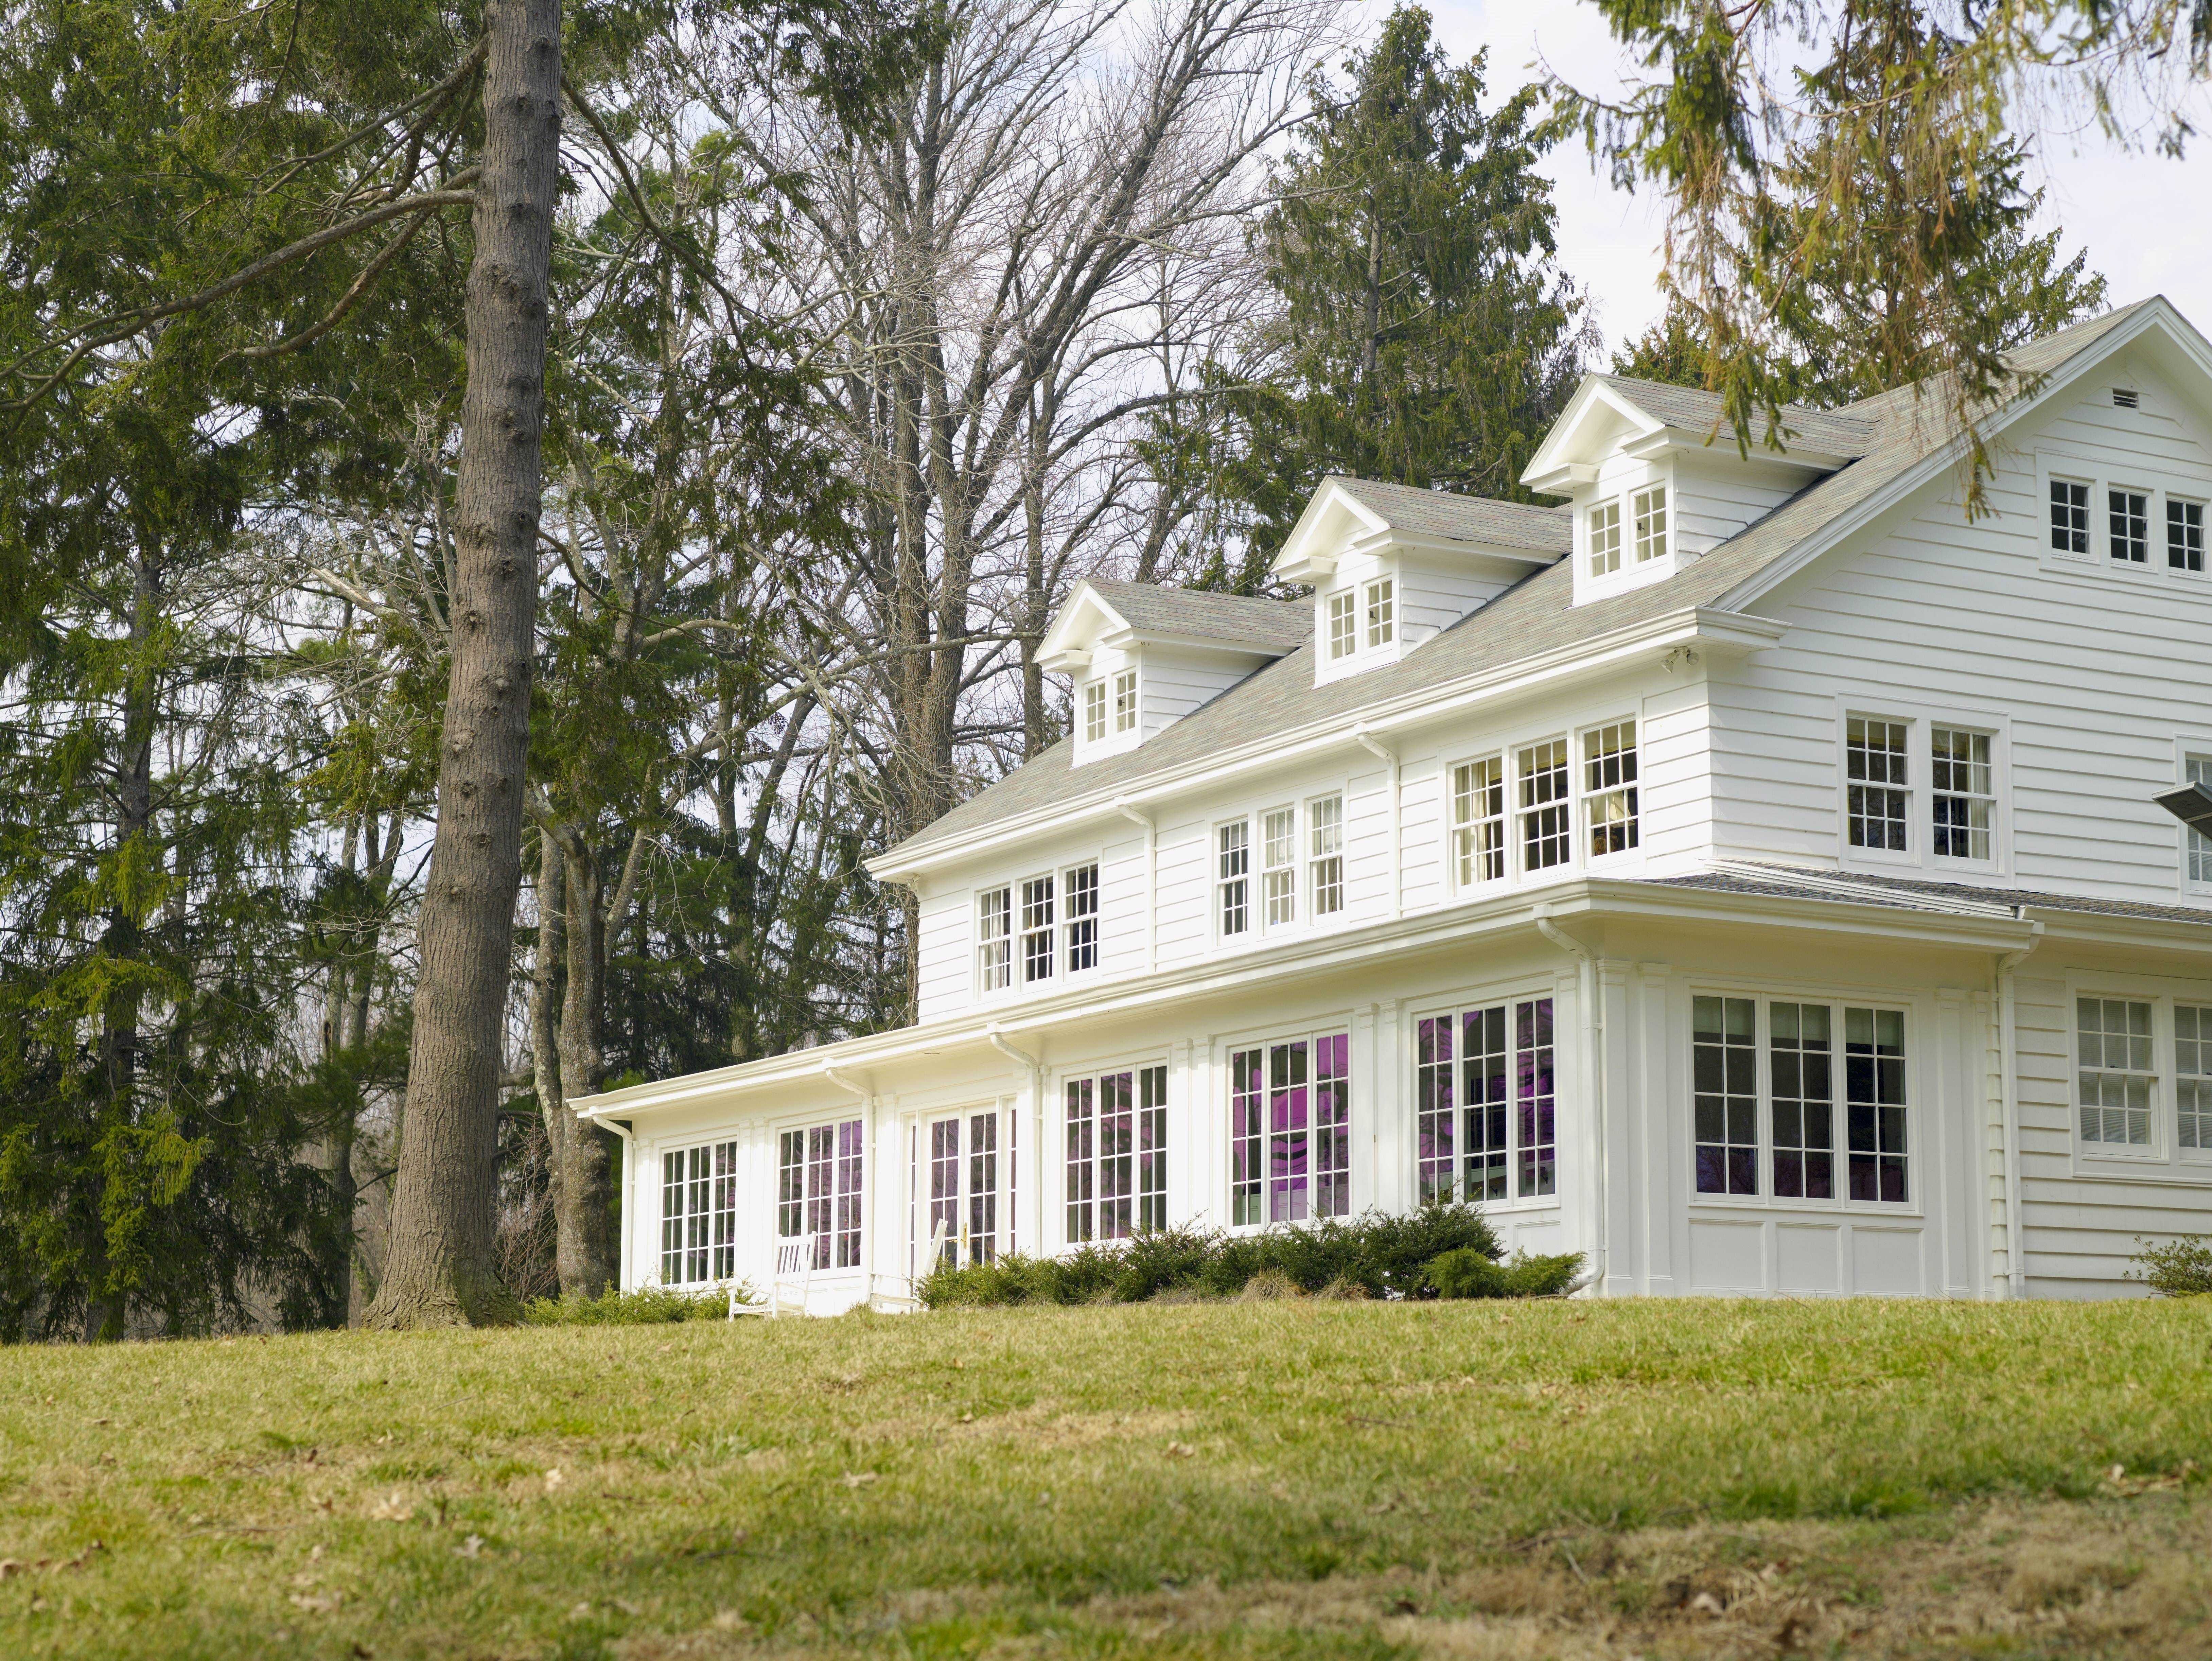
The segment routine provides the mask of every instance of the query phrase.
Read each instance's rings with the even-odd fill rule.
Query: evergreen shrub
[[[1518,1253],[1504,1262],[1475,1250],[1462,1249],[1442,1253],[1427,1266],[1426,1279],[1437,1295],[1445,1299],[1524,1298],[1562,1296],[1576,1288],[1580,1282],[1584,1255],[1532,1256]]]
[[[2161,1296],[2179,1297],[2212,1293],[2212,1236],[2193,1235],[2179,1237],[2162,1247],[2138,1237],[2140,1250],[2134,1256],[2128,1278],[2137,1280]]]
[[[626,1293],[611,1287],[595,1299],[575,1295],[535,1299],[522,1307],[523,1323],[535,1326],[655,1324],[694,1320],[726,1318],[729,1302],[726,1290],[697,1293],[662,1287],[647,1287]],[[754,1301],[750,1287],[739,1285],[739,1302]]]

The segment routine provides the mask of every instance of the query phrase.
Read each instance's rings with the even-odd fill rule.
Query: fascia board
[[[2155,946],[2212,955],[2212,916],[2203,924],[2168,918],[2127,917],[2037,904],[2030,901],[2027,910],[2045,925],[2045,940],[2063,940],[2078,944],[2110,946],[2124,949]]]
[[[1116,630],[1127,631],[1128,624],[1087,581],[1079,581],[1048,629],[1038,647],[1038,660],[1044,667],[1055,668],[1059,660],[1070,660],[1072,653],[1084,649],[1078,642],[1079,636],[1090,635],[1093,645]],[[1094,629],[1086,624],[1086,613],[1096,612],[1101,625]]]
[[[1725,610],[1744,610],[1904,502],[1957,462],[1964,440],[1954,436],[1882,487],[1820,526],[1787,553],[1768,563],[1716,602]],[[2098,338],[2046,374],[2034,393],[1986,418],[1988,436],[2010,429],[2064,392],[2092,368],[2156,326],[2211,376],[2212,359],[2202,338],[2161,297],[2145,306],[2138,315]]]
[[[1662,429],[1664,425],[1598,375],[1588,372],[1525,469],[1520,481],[1528,488],[1550,494],[1563,494],[1553,478],[1578,465],[1593,464],[1598,458],[1578,453],[1579,434],[1592,404],[1602,403],[1644,435]]]
[[[1130,644],[1160,648],[1198,655],[1248,660],[1273,660],[1297,650],[1297,647],[1226,641],[1216,636],[1205,636],[1131,627],[1117,634],[1108,644],[1121,646]]]
[[[1693,606],[1500,666],[1430,691],[1409,693],[1293,731],[1252,741],[1206,760],[1157,777],[1137,790],[1124,785],[1094,796],[1045,806],[920,855],[875,855],[864,863],[881,880],[896,881],[1001,850],[1048,828],[1063,830],[1117,812],[1121,800],[1142,807],[1266,767],[1277,766],[1355,742],[1356,727],[1375,735],[1447,719],[1474,704],[1607,672],[1642,653],[1691,643],[1724,653],[1747,653],[1774,645],[1790,627],[1781,620]]]
[[[1321,565],[1334,569],[1334,553],[1319,554],[1310,545],[1320,536],[1320,528],[1330,510],[1340,505],[1357,522],[1368,527],[1352,540],[1389,531],[1388,521],[1334,479],[1325,481],[1316,490],[1271,566],[1271,575],[1298,581],[1309,581],[1311,567]]]
[[[1380,546],[1391,553],[1451,564],[1463,564],[1470,557],[1510,561],[1533,569],[1546,568],[1568,555],[1568,549],[1551,550],[1476,538],[1460,538],[1395,534],[1382,540]]]
[[[814,1082],[829,1072],[863,1069],[973,1047],[988,1049],[994,1033],[1017,1038],[1048,1025],[1133,1015],[1188,1003],[1194,997],[1336,974],[1382,959],[1532,926],[1540,910],[1554,920],[1580,916],[1772,926],[1778,922],[1825,934],[1887,937],[1978,951],[2013,949],[2033,934],[2025,921],[1924,911],[1849,900],[1788,900],[1707,890],[1670,888],[1645,880],[1583,878],[1547,888],[1493,897],[1353,928],[1318,940],[1310,937],[1053,996],[1013,1009],[979,1012],[929,1026],[913,1027],[580,1099],[571,1105],[581,1117],[622,1116],[696,1105],[706,1098]]]

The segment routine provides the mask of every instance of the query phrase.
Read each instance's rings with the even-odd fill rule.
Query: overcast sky
[[[2094,134],[2044,138],[2033,179],[2045,187],[2045,221],[2063,227],[2067,250],[2087,246],[2090,265],[2107,278],[2110,300],[2117,306],[2162,292],[2199,328],[2212,333],[2212,119],[2198,119],[2208,135],[2183,161],[2117,151]],[[1591,171],[1587,153],[1578,145],[1551,156],[1545,169],[1556,180],[1562,263],[1593,295],[1608,350],[1640,333],[1659,310],[1654,286],[1662,226],[1659,200],[1648,192],[1622,193]],[[1429,0],[1439,39],[1456,63],[1487,43],[1492,93],[1502,94],[1534,77],[1538,54],[1569,82],[1591,89],[1620,86],[1617,50],[1593,5],[1571,0]],[[1369,0],[1375,24],[1390,9],[1386,0]]]

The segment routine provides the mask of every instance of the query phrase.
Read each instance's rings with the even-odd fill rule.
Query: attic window
[[[1094,679],[1085,685],[1085,739],[1086,743],[1096,744],[1103,741],[1106,735],[1107,715],[1107,687],[1104,681]]]
[[[1328,624],[1329,656],[1334,660],[1348,657],[1355,651],[1357,640],[1354,593],[1347,590],[1331,595],[1328,599]]]
[[[2112,404],[2118,408],[2134,409],[2139,407],[2139,398],[2137,391],[2132,388],[2113,387],[2112,391]]]
[[[1371,648],[1389,645],[1394,638],[1395,624],[1394,579],[1385,577],[1367,584],[1365,592],[1367,644]]]
[[[1137,675],[1134,670],[1125,670],[1115,673],[1113,682],[1114,727],[1117,733],[1134,730],[1138,719]]]

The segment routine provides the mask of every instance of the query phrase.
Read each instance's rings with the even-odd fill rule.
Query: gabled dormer
[[[1572,518],[1576,604],[1583,604],[1665,579],[1819,478],[1864,455],[1872,441],[1873,422],[1850,413],[1784,405],[1778,430],[1744,452],[1739,447],[1719,395],[1672,385],[1587,374],[1522,477],[1528,489],[1568,497]]]
[[[1333,476],[1323,480],[1271,569],[1278,579],[1311,586],[1316,684],[1397,661],[1431,637],[1570,551],[1571,526],[1566,514],[1558,510]]]
[[[1079,766],[1132,750],[1266,664],[1296,650],[1307,638],[1310,621],[1304,606],[1267,599],[1093,579],[1080,582],[1054,620],[1039,648],[1040,666],[1072,680],[1073,763]]]

